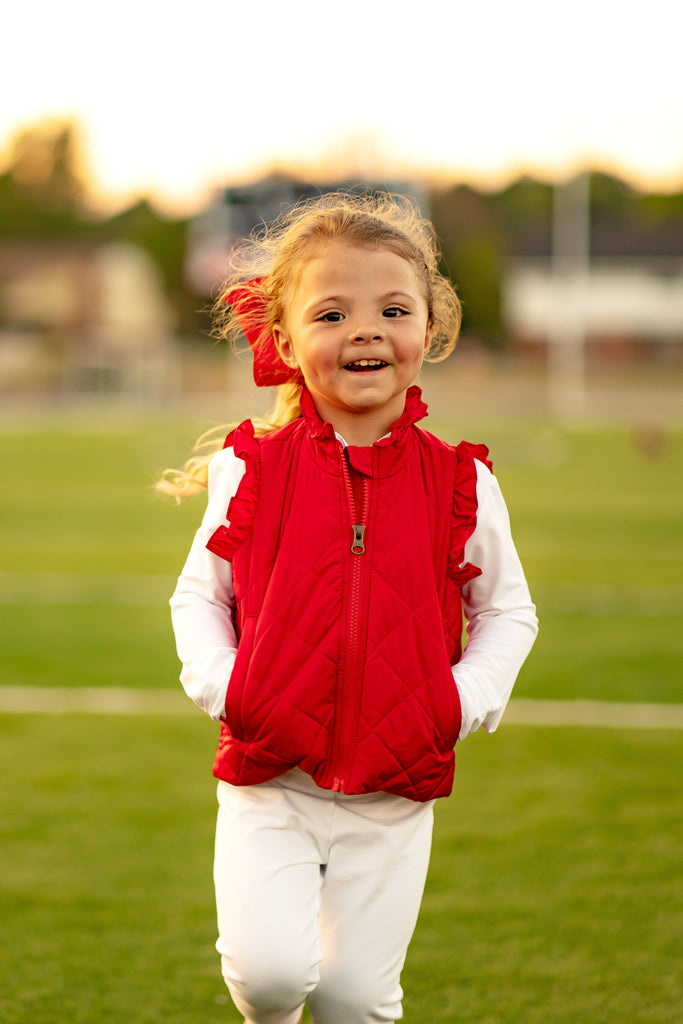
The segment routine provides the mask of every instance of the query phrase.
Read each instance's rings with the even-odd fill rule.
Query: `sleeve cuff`
[[[498,694],[490,689],[483,681],[476,679],[473,672],[468,672],[465,667],[453,666],[453,675],[460,699],[462,718],[459,739],[463,740],[466,736],[482,727],[488,732],[494,732],[501,720],[505,705]]]

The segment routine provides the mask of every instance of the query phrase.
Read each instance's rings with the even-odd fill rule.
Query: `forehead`
[[[299,290],[307,292],[320,291],[333,295],[359,291],[383,293],[400,291],[424,297],[425,287],[412,262],[385,246],[365,246],[334,240],[323,244],[302,261],[296,284]]]

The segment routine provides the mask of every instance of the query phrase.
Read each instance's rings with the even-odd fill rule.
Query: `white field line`
[[[157,715],[182,715],[199,710],[189,699],[180,688],[176,691],[141,690],[111,687],[107,688],[85,687],[61,688],[26,686],[0,686],[0,713],[59,714],[77,713],[92,714]]]
[[[0,686],[0,714],[64,714],[183,715],[201,713],[182,691],[135,690],[122,688],[96,688],[92,687],[64,688]],[[552,726],[654,729],[683,729],[683,704],[620,703],[616,702],[531,700],[519,698],[511,700],[505,714],[504,723],[535,726]]]
[[[665,704],[614,702],[583,700],[537,700],[517,698],[511,700],[505,713],[503,724],[514,724],[552,726],[589,726],[615,728],[683,729],[683,704]]]

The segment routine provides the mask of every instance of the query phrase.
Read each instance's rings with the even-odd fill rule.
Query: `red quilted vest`
[[[465,543],[476,525],[476,458],[486,460],[486,448],[462,443],[454,448],[414,425],[427,411],[417,386],[408,390],[405,410],[388,437],[368,447],[342,449],[330,424],[321,420],[306,389],[302,391],[302,417],[276,432],[256,440],[251,422],[242,423],[225,441],[246,464],[245,474],[227,512],[230,525],[218,527],[206,547],[232,562],[239,647],[228,689],[214,775],[238,786],[265,782],[298,765],[321,787],[351,794],[386,791],[420,801],[447,795],[452,787],[455,745],[462,716],[450,666],[460,658],[462,626],[460,587],[481,571],[463,563]]]

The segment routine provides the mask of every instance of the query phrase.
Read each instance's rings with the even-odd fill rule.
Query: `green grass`
[[[492,740],[482,736],[463,746],[459,766],[461,780],[452,799],[438,806],[436,843],[423,914],[409,972],[416,984],[407,1001],[413,1020],[476,1021],[489,1024],[594,1021],[664,1022],[678,1019],[683,980],[678,950],[683,931],[680,879],[682,826],[671,788],[681,768],[680,742],[674,733],[658,736],[575,730],[530,731],[510,728]],[[420,1013],[427,1000],[432,1003],[426,1018]]]
[[[172,574],[180,569],[188,536],[202,511],[199,502],[189,502],[179,508],[155,496],[151,488],[157,473],[168,465],[176,464],[184,458],[202,427],[171,427],[158,423],[145,423],[108,430],[57,425],[51,430],[17,431],[0,434],[0,451],[6,484],[0,512],[0,564],[4,571],[25,572]]]
[[[209,759],[212,727],[198,715],[182,721],[68,718],[1,718],[3,777],[15,780],[3,794],[2,915],[0,1018],[6,1024],[52,1024],[217,1021],[224,1018],[223,989],[212,949],[211,841],[213,805]]]
[[[683,983],[679,953],[683,931],[680,880],[683,827],[674,795],[683,761],[678,733],[567,729],[533,729],[509,726],[493,737],[475,736],[460,748],[455,794],[438,805],[433,856],[423,910],[404,974],[406,1022],[441,1021],[451,1024],[574,1024],[582,1022],[678,1024]],[[7,1024],[212,1024],[240,1021],[223,989],[216,952],[211,870],[214,788],[210,773],[215,728],[198,713],[183,719],[0,716],[0,769],[5,780],[0,806],[4,842],[0,848],[0,1019]]]
[[[179,507],[152,494],[151,484],[158,469],[179,462],[205,424],[152,421],[123,423],[116,428],[56,424],[50,429],[16,429],[0,434],[0,454],[7,484],[0,512],[0,598],[6,634],[0,684],[109,685],[157,688],[176,687],[177,669],[168,627],[167,601],[202,513],[203,499],[191,499]],[[676,620],[683,611],[683,434],[671,431],[658,458],[644,456],[627,429],[563,430],[543,424],[512,424],[503,433],[499,424],[477,426],[469,436],[489,439],[497,472],[511,512],[514,535],[538,605],[542,633],[515,689],[518,696],[660,701],[681,700],[680,661],[683,652]],[[454,440],[459,436],[459,424],[437,422],[428,425]]]
[[[679,953],[683,932],[680,891],[682,830],[677,790],[683,763],[679,733],[590,729],[533,729],[504,725],[495,737],[476,735],[461,746],[455,796],[439,804],[433,857],[423,911],[404,975],[406,1021],[457,1024],[678,1024],[683,991]],[[191,709],[186,718],[0,715],[0,820],[0,1020],[5,1024],[208,1024],[238,1022],[219,977],[210,868],[215,796],[210,771],[216,727]],[[0,607],[4,641],[0,685],[179,687],[166,602],[202,512],[201,498],[178,507],[150,493],[155,471],[178,462],[205,424],[150,422],[5,430],[0,436],[4,484],[0,516]],[[516,687],[517,696],[677,702],[681,700],[683,436],[672,432],[659,458],[645,458],[626,430],[568,430],[518,423],[464,431],[473,440],[488,439],[511,514],[515,537],[538,603],[542,632]],[[429,424],[455,440],[461,431],[453,424]]]

